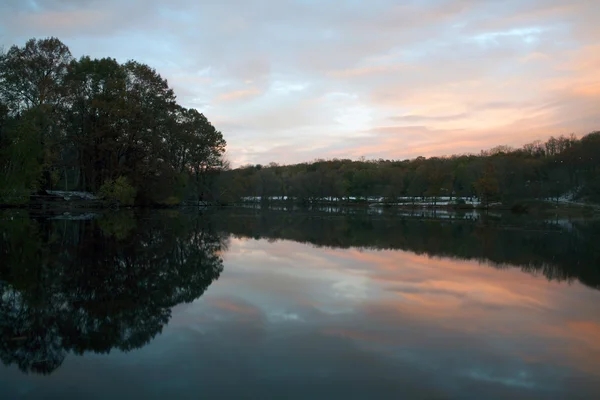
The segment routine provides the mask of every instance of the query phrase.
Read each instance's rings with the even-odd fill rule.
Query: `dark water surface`
[[[41,217],[18,212],[0,214],[0,398],[116,399],[125,398],[387,399],[414,398],[437,399],[600,398],[600,221],[534,220],[511,217],[438,215],[424,219],[391,214],[371,215],[364,212],[303,212],[223,210],[201,213],[191,212],[115,213],[81,220]]]

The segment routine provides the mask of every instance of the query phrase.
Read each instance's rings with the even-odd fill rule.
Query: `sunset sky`
[[[175,90],[180,104],[201,110],[224,135],[228,143],[228,157],[235,166],[247,163],[289,163],[324,158],[404,158],[472,152],[502,144],[519,146],[530,141],[573,132],[580,135],[600,128],[600,4],[595,0],[432,0],[416,1],[382,0],[281,0],[277,1],[231,0],[1,0],[0,5],[0,46],[23,45],[28,38],[56,36],[69,46],[74,56],[113,57],[123,62],[131,58],[154,66]]]

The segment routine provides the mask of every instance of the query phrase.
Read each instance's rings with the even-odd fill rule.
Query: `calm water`
[[[0,387],[1,399],[34,398],[258,398],[363,399],[380,398],[475,399],[512,398],[598,398],[600,391],[600,227],[599,221],[529,221],[525,219],[444,215],[417,219],[401,215],[237,210],[206,213],[157,212],[141,215],[125,212],[83,220],[29,216],[23,213],[0,214]]]

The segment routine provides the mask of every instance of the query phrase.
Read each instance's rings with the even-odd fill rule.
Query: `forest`
[[[479,153],[401,160],[357,160],[343,159],[321,160],[291,165],[247,165],[231,170],[225,158],[226,140],[201,112],[178,105],[174,91],[153,68],[135,61],[122,64],[113,59],[74,58],[66,45],[56,38],[30,39],[23,47],[14,46],[0,53],[0,205],[28,204],[32,194],[54,190],[88,192],[117,205],[167,206],[203,202],[224,205],[256,200],[266,205],[281,201],[304,205],[332,202],[378,202],[388,204],[408,204],[428,200],[428,204],[483,205],[501,204],[514,207],[524,200],[600,202],[600,130],[578,138],[573,134],[527,144],[519,149],[503,145]]]
[[[177,204],[187,199],[202,200],[208,178],[223,167],[226,143],[222,134],[199,111],[178,105],[173,89],[153,68],[135,61],[120,64],[113,58],[93,59],[85,56],[75,60],[68,47],[56,38],[30,39],[23,47],[14,46],[0,53],[0,204],[20,204],[28,202],[32,193],[50,190],[81,191],[93,193],[120,204],[155,205]]]
[[[355,161],[347,159],[317,160],[313,162],[290,165],[251,165],[223,172],[219,179],[224,202],[236,202],[244,198],[266,202],[286,200],[292,202],[310,204],[334,201],[358,202],[364,200],[392,203],[410,203],[418,199],[431,199],[430,204],[442,199],[453,201],[466,198],[478,198],[483,207],[495,202],[510,205],[526,199],[562,201],[600,202],[600,132],[592,132],[580,138],[569,136],[552,137],[545,142],[536,141],[517,149],[504,145],[476,154],[455,155],[447,157],[420,157],[410,160],[363,160]]]

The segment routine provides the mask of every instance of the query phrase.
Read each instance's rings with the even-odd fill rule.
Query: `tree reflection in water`
[[[577,280],[596,289],[600,288],[600,227],[599,221],[557,221],[483,217],[475,220],[408,217],[391,213],[372,215],[367,212],[324,212],[227,209],[199,214],[164,212],[136,215],[130,212],[108,214],[97,219],[78,221],[31,218],[24,214],[0,214],[0,357],[5,364],[18,366],[22,371],[47,374],[57,369],[68,354],[106,353],[114,349],[128,351],[146,345],[168,324],[174,305],[198,299],[223,270],[222,254],[226,249],[228,236],[270,240],[291,240],[318,246],[408,251],[429,256],[476,260],[495,267],[518,266],[528,273],[542,274],[550,280]]]
[[[151,218],[137,217],[132,213],[124,212],[106,216],[96,220],[78,221],[35,219],[22,214],[2,215],[0,222],[0,357],[6,365],[15,364],[24,372],[49,374],[60,366],[68,353],[82,354],[86,352],[107,353],[114,349],[128,351],[145,345],[156,336],[169,321],[172,307],[183,302],[190,302],[200,297],[212,282],[218,278],[223,269],[221,253],[226,247],[226,237],[217,233],[203,216],[183,216],[176,213],[154,213]]]
[[[513,214],[497,216],[481,214],[475,219],[466,219],[460,214],[441,214],[426,217],[420,212],[413,216],[402,215],[403,211],[394,209],[375,215],[364,209],[340,209],[334,212],[308,212],[294,211],[238,209],[216,213],[213,218],[217,221],[220,230],[239,237],[258,238],[269,240],[291,240],[321,247],[342,248],[359,248],[377,250],[402,250],[434,257],[444,257],[476,261],[499,268],[517,266],[526,272],[542,275],[551,280],[570,281],[575,279],[592,288],[600,290],[600,219],[581,220],[529,218]]]

